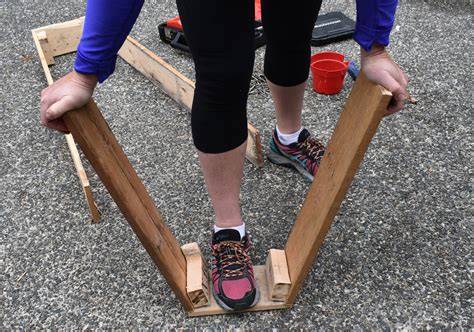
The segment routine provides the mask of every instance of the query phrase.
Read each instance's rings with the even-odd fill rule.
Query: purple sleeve
[[[100,83],[101,83],[111,75],[115,69],[117,54],[134,24],[142,7],[144,0],[88,0],[87,5],[84,29],[79,45],[74,67],[77,72],[89,74],[96,74]]]
[[[389,43],[389,36],[393,26],[398,0],[357,0],[357,11],[356,30],[354,36],[354,38],[358,44],[367,51],[370,51],[373,43],[376,43],[386,47]]]

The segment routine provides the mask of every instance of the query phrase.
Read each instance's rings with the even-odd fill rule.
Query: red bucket
[[[336,52],[331,52],[327,51],[329,52],[322,52],[314,54],[311,57],[311,64],[317,61],[329,59],[336,60],[342,62],[344,62],[345,57],[343,54]]]
[[[345,75],[347,71],[349,62],[344,62],[332,59],[325,59],[311,63],[311,69],[313,76],[313,88],[316,92],[330,95],[339,93],[342,89]]]

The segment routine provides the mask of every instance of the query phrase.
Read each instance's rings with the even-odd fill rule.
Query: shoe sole
[[[311,174],[302,166],[296,161],[292,161],[292,160],[274,151],[270,148],[268,151],[267,156],[269,160],[273,163],[277,165],[296,169],[303,177],[311,182],[314,180],[314,176]]]
[[[214,298],[220,307],[227,311],[240,311],[248,309],[253,307],[259,302],[260,298],[260,293],[257,281],[255,280],[256,295],[254,300],[253,303],[246,308],[240,309],[238,310],[231,308],[228,306],[221,300],[219,298],[215,293],[214,289],[214,285],[212,288],[212,293],[214,297]]]

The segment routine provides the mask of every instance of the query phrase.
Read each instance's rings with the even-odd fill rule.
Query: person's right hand
[[[97,82],[97,77],[93,74],[83,74],[72,71],[42,91],[41,95],[40,112],[40,120],[43,126],[65,133],[69,132],[61,116],[68,111],[79,108],[88,102],[92,95]]]

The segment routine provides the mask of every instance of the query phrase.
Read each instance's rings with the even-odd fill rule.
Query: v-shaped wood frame
[[[391,99],[391,93],[361,75],[355,83],[334,131],[319,169],[283,250],[271,250],[265,266],[256,266],[255,270],[261,293],[261,299],[258,305],[248,311],[280,309],[292,306],[347,191],[361,161]],[[209,294],[208,271],[196,244],[181,246],[163,220],[159,212],[97,107],[92,100],[85,106],[65,114],[64,119],[69,129],[94,169],[184,308],[192,316],[196,316],[228,313],[219,307]],[[173,99],[190,106],[194,84],[148,50],[129,37],[119,54],[128,62],[151,79],[159,83],[165,91],[174,91]],[[53,81],[47,65],[54,63],[54,56],[75,51],[82,31],[82,19],[32,30],[33,35],[49,85]]]

